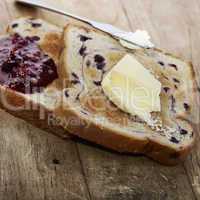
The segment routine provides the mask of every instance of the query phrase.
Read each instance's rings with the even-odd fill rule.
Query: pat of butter
[[[121,34],[121,37],[123,37],[125,40],[122,40],[122,38],[120,41],[121,45],[127,48],[132,49],[137,49],[141,47],[148,48],[153,48],[154,46],[155,45],[151,42],[151,38],[147,31],[145,31],[137,30],[136,32],[132,33],[133,32],[128,32],[125,34]],[[129,40],[127,41],[131,41],[136,44],[140,46],[133,45],[132,43],[125,41],[126,40]]]
[[[145,68],[142,64],[137,61],[133,55],[128,54],[118,62],[108,73],[105,77],[102,82],[102,87],[104,92],[109,99],[117,106],[122,110],[133,115],[136,115],[146,122],[150,125],[152,124],[151,116],[151,112],[160,112],[161,110],[160,101],[161,83],[151,74],[149,70]]]

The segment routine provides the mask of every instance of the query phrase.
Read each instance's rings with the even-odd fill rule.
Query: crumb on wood
[[[55,158],[52,160],[53,164],[57,164],[56,165],[60,164],[60,161],[57,159]]]

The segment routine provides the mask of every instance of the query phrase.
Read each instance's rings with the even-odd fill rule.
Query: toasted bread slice
[[[92,28],[79,25],[71,25],[66,26],[64,33],[64,50],[62,54],[62,70],[68,80],[66,87],[63,91],[63,102],[56,110],[56,115],[61,121],[66,130],[73,134],[106,147],[110,148],[119,152],[123,152],[144,154],[163,164],[173,165],[184,159],[193,145],[195,137],[191,123],[194,106],[194,73],[191,64],[173,56],[156,49],[136,49],[131,51],[124,48],[114,39],[109,35],[103,33]],[[150,127],[143,121],[136,116],[132,116],[119,109],[107,98],[102,89],[101,84],[103,78],[106,74],[126,53],[132,53],[138,61],[153,73],[162,84],[161,101],[161,111],[160,115],[163,124],[162,126]],[[157,117],[158,113],[153,113],[152,117]]]
[[[31,94],[24,94],[20,92],[15,91],[8,88],[3,85],[0,86],[1,97],[0,106],[7,111],[12,114],[16,116],[26,120],[35,125],[46,130],[56,133],[63,136],[64,131],[61,126],[57,126],[52,120],[51,114],[59,104],[61,91],[61,85],[58,78],[49,84],[44,90],[39,93],[38,92]],[[28,37],[37,38],[37,43],[42,52],[48,55],[54,61],[57,66],[57,70],[59,75],[59,58],[62,47],[62,39],[63,29],[40,19],[36,19],[29,17],[21,18],[14,21],[8,26],[7,31],[7,35],[0,38],[4,38],[10,35],[18,34],[23,38]],[[56,129],[52,131],[52,125]]]

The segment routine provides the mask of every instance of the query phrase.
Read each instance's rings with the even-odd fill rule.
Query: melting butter
[[[122,110],[132,115],[136,115],[146,122],[147,124],[152,125],[151,112],[160,112],[161,110],[160,100],[161,84],[150,72],[149,70],[144,67],[141,63],[137,61],[135,57],[132,55],[127,54],[107,73],[102,82],[102,87],[105,94],[112,102]]]

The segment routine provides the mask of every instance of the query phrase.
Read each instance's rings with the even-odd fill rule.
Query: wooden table
[[[129,200],[180,199],[191,200],[200,198],[200,148],[198,145],[193,153],[184,164],[174,167],[168,167],[162,166],[144,157],[138,157],[122,155],[104,150],[81,141],[63,140],[55,136],[40,130],[2,111],[0,111],[0,200],[13,200],[17,199],[22,200],[47,200],[84,199]],[[163,48],[193,62],[198,77],[199,76],[200,54],[200,0],[194,0],[87,0],[45,0],[58,7],[92,19],[110,23],[118,26],[127,30],[134,30],[138,28],[148,30],[157,47]],[[64,23],[66,19],[63,17],[39,10],[30,9],[22,7],[16,7],[12,0],[0,0],[0,31],[3,32],[7,23],[16,17],[26,15],[31,15],[41,17],[60,24]]]

